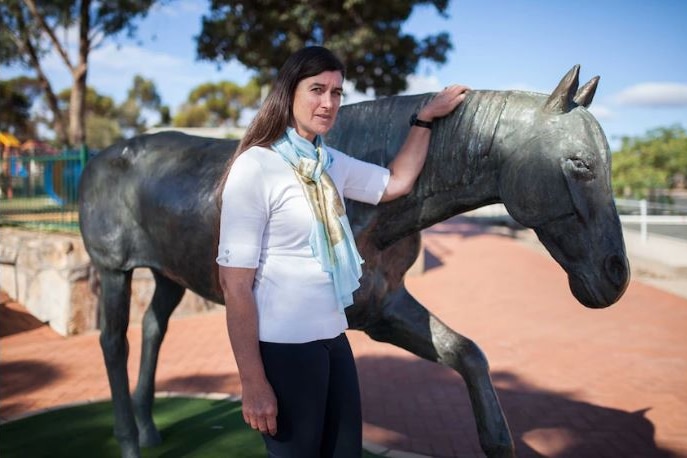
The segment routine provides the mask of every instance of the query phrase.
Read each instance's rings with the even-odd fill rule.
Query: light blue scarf
[[[316,137],[314,144],[297,134],[295,128],[289,127],[284,135],[271,146],[292,166],[303,188],[305,196],[313,213],[314,220],[310,235],[310,243],[314,256],[321,264],[324,272],[328,272],[333,280],[336,296],[340,312],[353,303],[353,292],[359,288],[362,271],[360,265],[364,262],[357,250],[353,234],[337,189],[326,171],[332,163],[332,158],[320,136]]]

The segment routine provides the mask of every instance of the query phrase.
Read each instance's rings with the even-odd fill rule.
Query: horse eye
[[[566,159],[570,172],[574,175],[586,181],[594,178],[594,174],[589,165],[584,159],[577,157],[574,157]]]
[[[589,170],[589,166],[587,165],[585,161],[579,158],[572,158],[570,160],[576,169],[583,170]]]

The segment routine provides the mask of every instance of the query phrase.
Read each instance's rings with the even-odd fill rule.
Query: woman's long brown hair
[[[320,74],[325,71],[340,71],[345,78],[345,68],[342,62],[328,49],[318,46],[311,46],[303,48],[290,56],[281,68],[266,99],[248,128],[232,157],[228,162],[215,190],[215,200],[221,212],[223,190],[232,165],[235,159],[252,146],[258,146],[269,147],[284,134],[287,128],[292,123],[292,110],[295,91],[298,84],[303,79]],[[215,248],[219,243],[219,229],[220,218],[218,218],[215,230]],[[215,284],[220,291],[218,266],[215,262]]]
[[[227,165],[215,191],[216,199],[220,208],[222,203],[222,194],[231,166],[236,158],[252,146],[258,146],[269,147],[284,134],[287,128],[292,122],[292,109],[296,87],[301,80],[317,75],[325,71],[340,71],[345,78],[345,68],[342,62],[328,49],[320,46],[310,46],[301,49],[290,56],[281,68],[266,99],[247,129],[234,154]]]

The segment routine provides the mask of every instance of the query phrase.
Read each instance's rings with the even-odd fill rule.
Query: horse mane
[[[378,211],[371,212],[380,215],[375,225],[376,243],[381,248],[404,236],[416,232],[429,224],[425,219],[428,214],[437,214],[435,210],[441,208],[445,210],[439,217],[447,218],[456,214],[456,208],[467,210],[482,204],[484,196],[479,190],[479,182],[488,178],[494,172],[495,166],[490,165],[495,159],[493,144],[503,114],[513,91],[470,91],[464,102],[452,113],[446,117],[435,120],[426,163],[411,194],[379,206]],[[410,128],[408,121],[412,113],[416,112],[435,95],[431,93],[411,96],[397,96],[341,107],[336,125],[326,139],[328,144],[354,157],[386,167],[393,159],[403,144]],[[355,211],[351,223],[361,227],[369,227],[371,215],[369,211]],[[472,192],[456,193],[456,189],[471,187]],[[359,203],[347,202],[348,207],[360,207]],[[449,197],[456,205],[445,204]],[[437,207],[427,212],[428,207]]]
[[[460,182],[468,184],[475,181],[484,162],[491,154],[493,142],[503,111],[513,91],[497,91],[481,90],[470,92],[464,102],[449,116],[435,120],[428,158],[415,190],[419,197],[426,197],[454,186],[456,182],[456,176],[460,176]],[[433,97],[433,93],[419,95],[386,97],[378,100],[358,103],[341,107],[336,124],[325,140],[331,146],[359,159],[385,166],[391,162],[401,147],[409,131],[408,119]]]

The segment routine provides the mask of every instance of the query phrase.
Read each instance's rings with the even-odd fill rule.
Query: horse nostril
[[[624,258],[617,255],[612,255],[607,257],[604,263],[605,273],[609,280],[617,287],[624,286],[627,280],[628,269]]]

